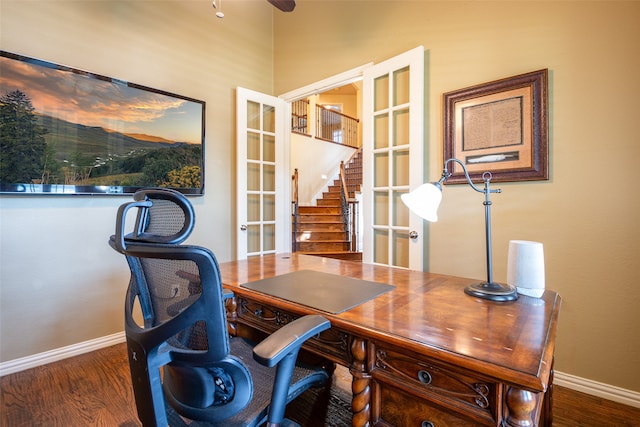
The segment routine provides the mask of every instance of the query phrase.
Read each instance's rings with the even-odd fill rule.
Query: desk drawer
[[[420,355],[409,352],[394,351],[373,343],[369,349],[372,362],[372,376],[377,380],[394,386],[425,400],[433,402],[442,407],[448,408],[452,411],[485,420],[490,425],[495,425],[498,414],[497,410],[501,387],[497,384],[478,377],[475,373],[467,372],[462,368],[449,366],[441,362],[430,360]]]
[[[301,316],[279,308],[266,304],[261,303],[242,297],[238,297],[236,310],[237,320],[238,321],[267,333],[271,333]],[[349,367],[350,360],[349,353],[350,338],[348,334],[334,327],[331,328],[322,332],[319,336],[311,339],[305,344],[305,348],[309,349],[323,356],[330,357],[335,361]]]
[[[376,425],[388,425],[400,427],[448,427],[452,426],[461,427],[476,427],[479,425],[491,425],[491,423],[486,424],[482,422],[475,421],[440,407],[428,401],[416,397],[401,391],[383,383],[374,383],[374,393],[377,399],[380,403],[378,418]]]

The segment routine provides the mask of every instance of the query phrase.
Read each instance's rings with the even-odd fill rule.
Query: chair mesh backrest
[[[185,223],[185,215],[183,210],[173,201],[160,199],[154,199],[152,208],[149,208],[145,226],[145,233],[158,236],[171,236],[181,232]]]
[[[140,261],[144,276],[147,289],[149,293],[153,314],[150,326],[157,326],[173,319],[185,309],[198,300],[202,292],[199,272],[196,263],[190,260],[173,260],[149,258],[141,258]],[[206,323],[202,321],[197,321],[169,340],[171,345],[196,350],[208,350],[208,345],[206,331]]]
[[[130,285],[128,304],[132,306],[137,297],[142,310],[145,328],[161,326],[181,316],[179,330],[171,338],[165,337],[168,343],[179,348],[208,351],[207,358],[214,359],[228,355],[228,338],[226,332],[226,317],[222,300],[221,280],[215,256],[205,248],[180,244],[187,238],[193,228],[194,218],[192,207],[184,195],[170,190],[150,189],[137,192],[133,198],[138,202],[148,201],[152,203],[137,208],[135,231],[126,235],[125,253],[132,272],[132,281]],[[209,340],[216,343],[213,349],[209,348]],[[203,294],[203,281],[207,285],[206,294]],[[187,308],[190,315],[185,316]]]

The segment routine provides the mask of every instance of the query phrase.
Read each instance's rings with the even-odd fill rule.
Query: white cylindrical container
[[[545,273],[543,244],[538,242],[519,240],[511,240],[509,243],[507,275],[507,283],[512,286],[516,287],[518,293],[529,296],[539,298],[543,295],[545,288]]]

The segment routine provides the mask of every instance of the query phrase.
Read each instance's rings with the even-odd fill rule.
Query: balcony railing
[[[292,131],[298,133],[313,136],[319,139],[341,144],[356,148],[359,148],[358,127],[359,119],[351,117],[335,110],[321,105],[315,105],[314,115],[315,119],[315,127],[312,135],[309,128],[310,116],[310,104],[308,99],[294,101],[292,104]]]
[[[316,137],[321,139],[354,147],[358,147],[358,120],[334,110],[320,105],[316,105]]]
[[[308,125],[309,107],[309,102],[306,98],[302,100],[295,101],[291,104],[292,112],[292,118],[291,116],[292,123],[291,128],[293,132],[309,135]]]

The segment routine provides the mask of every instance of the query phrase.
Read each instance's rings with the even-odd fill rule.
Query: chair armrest
[[[306,340],[323,331],[330,328],[331,324],[327,319],[319,315],[307,315],[296,320],[286,325],[272,334],[254,347],[253,354],[254,359],[263,365],[269,367],[275,366],[280,360],[293,351],[297,351],[303,344]]]

